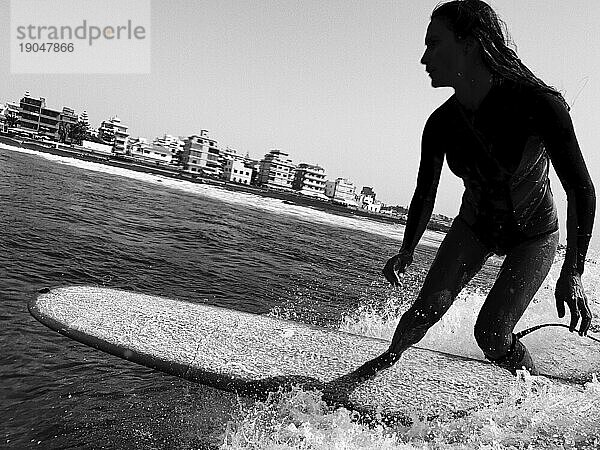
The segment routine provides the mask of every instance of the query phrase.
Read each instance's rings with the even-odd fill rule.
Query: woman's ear
[[[464,45],[464,50],[466,55],[469,55],[478,54],[480,50],[480,46],[479,41],[475,38],[471,36],[470,37],[464,38],[463,37]]]

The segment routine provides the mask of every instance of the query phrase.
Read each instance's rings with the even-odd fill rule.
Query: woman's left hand
[[[574,331],[581,317],[581,323],[579,333],[582,336],[586,335],[591,325],[592,316],[583,287],[579,273],[573,273],[569,274],[561,273],[556,285],[555,295],[558,314],[559,318],[565,317],[565,302],[568,306],[571,314],[571,319],[569,327],[570,331]]]

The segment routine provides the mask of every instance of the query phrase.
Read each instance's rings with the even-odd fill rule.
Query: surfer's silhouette
[[[489,5],[479,0],[460,0],[444,3],[434,9],[425,37],[426,49],[421,59],[434,87],[453,87],[454,95],[430,115],[423,131],[421,157],[416,189],[410,205],[404,239],[399,253],[388,260],[382,272],[392,285],[399,285],[399,275],[412,263],[414,250],[431,216],[441,171],[445,157],[452,172],[463,180],[465,189],[459,213],[442,243],[415,302],[401,318],[388,351],[368,362],[351,374],[358,379],[364,379],[395,363],[406,349],[419,341],[449,308],[460,291],[492,254],[506,255],[501,270],[480,311],[474,330],[476,340],[488,359],[514,373],[523,367],[536,374],[536,368],[528,350],[513,334],[513,329],[544,280],[552,264],[558,241],[558,219],[548,179],[548,169],[551,162],[567,194],[567,251],[555,292],[558,317],[564,317],[566,303],[571,313],[570,330],[574,331],[581,318],[579,334],[586,335],[592,318],[581,281],[595,214],[595,191],[578,145],[566,103],[561,94],[535,76],[509,47],[503,24]]]

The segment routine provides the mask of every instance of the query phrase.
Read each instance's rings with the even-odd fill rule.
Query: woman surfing
[[[570,330],[585,335],[590,327],[592,316],[581,281],[595,214],[595,191],[576,138],[568,107],[561,94],[534,75],[508,46],[502,22],[491,7],[481,0],[454,0],[434,8],[425,38],[426,50],[421,59],[433,87],[453,87],[454,94],[431,114],[424,128],[417,184],[409,209],[407,223],[400,252],[387,261],[382,273],[392,285],[398,285],[399,277],[413,261],[413,254],[431,216],[444,160],[455,175],[462,179],[465,188],[460,209],[441,245],[415,302],[400,320],[388,350],[351,374],[362,380],[397,362],[404,351],[424,337],[428,329],[441,319],[458,294],[492,254],[505,256],[501,269],[479,313],[474,330],[475,337],[486,358],[513,373],[523,368],[537,374],[534,362],[526,347],[513,334],[514,328],[544,280],[552,264],[558,243],[558,219],[548,176],[549,164],[553,166],[567,195],[567,251],[555,292],[558,316],[563,318],[567,304],[571,315]]]

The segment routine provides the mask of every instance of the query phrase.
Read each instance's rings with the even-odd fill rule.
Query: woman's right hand
[[[406,268],[412,263],[413,259],[413,252],[406,250],[400,250],[399,253],[388,260],[383,269],[382,272],[386,279],[394,286],[398,286],[400,279],[400,274],[405,272]]]

